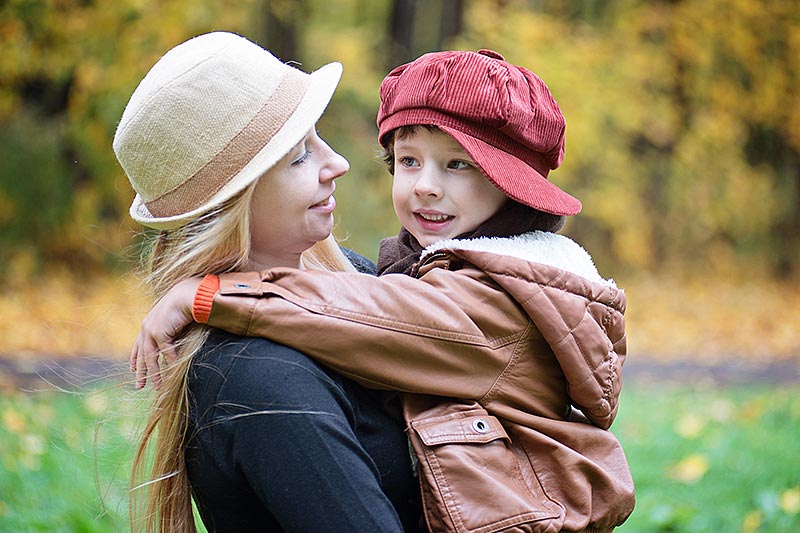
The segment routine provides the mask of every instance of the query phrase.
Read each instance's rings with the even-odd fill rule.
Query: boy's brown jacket
[[[266,337],[298,349],[368,387],[415,394],[402,394],[404,413],[417,458],[427,522],[431,531],[495,532],[608,530],[623,522],[634,508],[633,484],[623,449],[609,429],[616,415],[626,348],[624,324],[625,298],[623,291],[599,276],[587,253],[567,237],[537,232],[511,238],[446,241],[426,250],[416,278],[394,273],[378,278],[366,275],[273,269],[258,273],[222,275],[208,324],[241,335]]]

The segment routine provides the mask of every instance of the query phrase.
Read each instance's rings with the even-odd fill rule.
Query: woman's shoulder
[[[350,249],[344,247],[340,247],[342,251],[359,272],[372,275],[377,275],[377,268],[374,262],[362,255]]]
[[[242,392],[246,393],[253,380],[263,373],[260,369],[264,363],[276,350],[292,350],[263,338],[244,337],[214,329],[205,343],[194,356],[188,377],[188,385],[193,395],[199,402],[210,405],[220,401],[220,396],[240,396]]]
[[[284,358],[286,353],[297,351],[293,349],[265,338],[240,336],[217,329],[213,329],[206,342],[194,357],[192,368],[195,372],[216,374],[227,379],[233,373],[242,373],[247,374],[253,371],[258,367],[269,363],[269,360],[279,354]]]
[[[291,375],[296,372],[305,373],[323,373],[319,366],[303,353],[289,347],[264,338],[238,336],[219,330],[214,330],[202,348],[195,356],[189,376],[189,387],[199,403],[210,405],[225,403],[240,403],[245,405],[262,400],[262,390],[266,384],[283,376],[287,379],[296,379]]]

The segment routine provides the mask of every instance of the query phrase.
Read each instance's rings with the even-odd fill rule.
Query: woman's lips
[[[312,205],[310,208],[316,210],[316,211],[333,212],[335,208],[336,204],[335,197],[332,195],[322,201]]]

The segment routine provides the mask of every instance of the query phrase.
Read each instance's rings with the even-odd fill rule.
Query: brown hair
[[[438,127],[430,125],[424,125],[415,125],[401,126],[392,130],[385,135],[381,140],[383,148],[382,159],[385,163],[390,174],[394,176],[394,158],[395,154],[394,149],[394,144],[396,140],[412,136],[414,135],[419,127],[424,128],[430,132],[441,131]]]

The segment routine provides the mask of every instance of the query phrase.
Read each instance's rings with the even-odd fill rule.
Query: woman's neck
[[[302,266],[301,253],[288,253],[280,256],[274,255],[268,255],[264,254],[251,257],[248,267],[252,271],[260,271],[272,268],[282,267],[295,268],[301,268]]]

